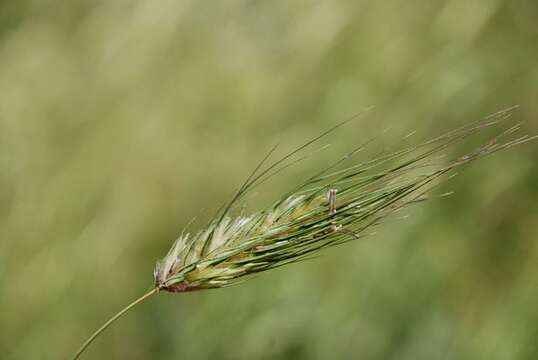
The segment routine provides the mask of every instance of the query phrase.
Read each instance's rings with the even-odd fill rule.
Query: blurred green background
[[[193,216],[195,231],[206,221],[276,141],[282,141],[281,154],[371,104],[376,108],[323,141],[333,146],[267,184],[246,200],[248,210],[260,209],[308,174],[371,136],[380,137],[370,153],[398,144],[405,133],[418,130],[412,141],[423,140],[516,103],[522,105],[509,123],[524,122],[524,132],[538,134],[538,5],[535,0],[365,1],[94,1],[14,0],[0,2],[0,358],[5,359],[66,359],[96,327],[117,310],[152,287],[152,268]],[[181,295],[161,294],[144,303],[106,332],[85,354],[87,359],[538,359],[538,145],[534,142],[469,165],[442,188],[456,195],[410,209],[410,219],[386,224],[376,237],[327,251],[319,259],[273,271],[237,287]],[[467,141],[465,149],[481,143],[484,135]]]

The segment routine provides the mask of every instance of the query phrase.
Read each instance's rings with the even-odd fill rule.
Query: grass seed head
[[[387,217],[400,209],[428,198],[428,192],[455,168],[484,156],[535,139],[526,136],[510,139],[511,135],[519,129],[519,124],[502,132],[484,145],[462,156],[449,160],[440,161],[440,155],[448,148],[485,128],[495,125],[510,115],[512,109],[507,109],[478,122],[454,130],[424,143],[379,156],[371,160],[349,165],[352,157],[359,148],[348,154],[331,166],[305,181],[266,209],[248,216],[231,217],[230,212],[235,204],[252,188],[289,165],[290,158],[299,151],[291,153],[262,171],[262,166],[274,149],[260,164],[228,205],[209,224],[206,228],[193,235],[187,233],[180,236],[165,257],[157,263],[154,274],[155,285],[158,289],[173,292],[181,292],[230,286],[249,276],[287,264],[307,259],[325,248],[337,245],[366,236]],[[298,150],[310,145],[312,140]],[[347,162],[347,167],[340,167]]]
[[[349,165],[350,159],[364,147],[358,147],[327,168],[311,177],[263,211],[247,216],[230,216],[234,206],[252,189],[286,168],[301,160],[293,158],[298,153],[345,123],[341,123],[265,168],[262,167],[276,149],[275,146],[260,163],[227,205],[223,207],[205,229],[195,234],[183,233],[163,259],[158,262],[154,271],[154,288],[119,311],[94,332],[81,346],[72,358],[76,360],[101,333],[132,308],[159,291],[182,292],[230,286],[251,275],[291,263],[307,259],[323,249],[367,236],[373,227],[382,223],[384,219],[402,208],[428,199],[428,192],[441,180],[449,178],[445,175],[461,165],[501,150],[533,140],[538,137],[507,138],[519,129],[518,124],[502,132],[484,145],[462,156],[442,162],[440,155],[450,146],[485,128],[495,125],[510,115],[512,108],[490,115],[484,120],[456,129],[427,142],[380,156],[368,161]]]

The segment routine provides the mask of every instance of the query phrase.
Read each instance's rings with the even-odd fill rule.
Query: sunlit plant
[[[276,147],[263,159],[232,198],[216,215],[205,228],[194,234],[184,232],[175,242],[166,256],[155,265],[153,289],[121,310],[90,336],[72,358],[77,359],[99,334],[130,309],[149,297],[163,291],[178,293],[231,286],[255,274],[307,259],[324,249],[368,236],[386,218],[405,207],[427,199],[431,189],[449,176],[455,168],[490,154],[537,139],[526,135],[512,136],[521,128],[519,124],[510,127],[471,152],[449,159],[444,157],[446,149],[485,129],[498,124],[510,116],[514,107],[491,115],[484,119],[451,131],[429,141],[383,154],[363,162],[354,160],[357,154],[366,147],[367,143],[359,146],[326,168],[311,176],[288,192],[266,209],[250,215],[232,215],[233,211],[250,190],[299,160],[295,158],[300,152],[346,123],[339,124],[280,159],[266,166]]]

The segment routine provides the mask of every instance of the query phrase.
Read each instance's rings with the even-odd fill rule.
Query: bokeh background
[[[107,317],[151,287],[153,265],[192,218],[198,218],[190,228],[200,228],[275,142],[280,141],[282,154],[351,115],[372,105],[376,108],[321,142],[333,145],[258,189],[245,203],[249,210],[261,209],[306,175],[372,136],[379,137],[370,153],[397,145],[405,134],[417,130],[412,142],[426,139],[516,103],[522,105],[508,123],[523,122],[524,133],[538,134],[538,4],[535,0],[363,1],[161,1],[109,0],[103,1],[13,0],[0,2],[0,355],[2,359],[66,359]],[[161,294],[142,304],[105,333],[85,354],[87,359],[537,359],[538,350],[538,144],[533,142],[467,166],[440,190],[456,192],[452,197],[426,203],[409,211],[409,219],[387,223],[375,237],[327,251],[318,259],[280,269],[233,288],[181,295]],[[485,133],[454,149],[454,154],[485,141]]]

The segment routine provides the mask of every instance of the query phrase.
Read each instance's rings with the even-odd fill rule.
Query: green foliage
[[[323,140],[332,146],[270,179],[243,199],[246,215],[268,207],[285,192],[357,145],[377,136],[378,140],[352,158],[359,162],[417,143],[414,139],[429,139],[508,106],[520,104],[512,123],[522,123],[522,133],[537,134],[538,55],[537,8],[535,0],[338,1],[152,1],[146,0],[68,1],[8,0],[0,3],[0,351],[2,359],[55,359],[67,357],[103,320],[150,287],[153,264],[170,248],[170,243],[194,217],[188,231],[194,234],[209,224],[215,212],[279,137],[283,153],[371,104],[376,109]],[[471,164],[434,193],[455,192],[445,200],[432,200],[406,211],[410,218],[383,226],[376,236],[331,249],[317,259],[266,273],[238,287],[178,295],[161,293],[124,317],[85,353],[85,359],[351,359],[537,359],[538,195],[537,145],[531,144]],[[491,135],[485,131],[445,151],[450,160],[486,144]],[[401,141],[410,131],[418,131],[414,138]],[[337,192],[337,211],[344,194]]]

